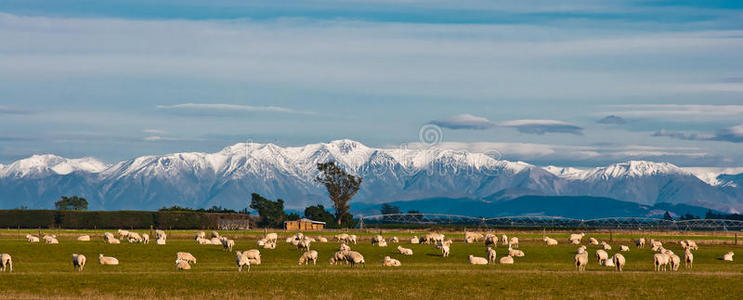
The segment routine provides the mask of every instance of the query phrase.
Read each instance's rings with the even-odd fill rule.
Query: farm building
[[[284,221],[284,229],[288,231],[309,231],[320,230],[324,229],[326,224],[325,222],[315,221],[305,218],[293,221]]]

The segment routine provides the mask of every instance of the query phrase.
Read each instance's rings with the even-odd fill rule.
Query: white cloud
[[[714,134],[704,133],[689,133],[676,131],[660,130],[655,132],[652,136],[659,137],[667,137],[684,140],[709,141],[721,141],[735,143],[743,143],[743,122],[741,124],[717,130]]]
[[[154,129],[146,129],[142,130],[143,133],[154,134],[164,134],[168,133],[168,132],[164,130]]]
[[[718,117],[723,116],[736,116],[743,115],[743,105],[711,105],[689,104],[632,104],[628,105],[609,105],[619,109],[608,114],[636,117],[669,117],[692,116]]]
[[[480,117],[469,114],[460,114],[444,119],[431,121],[430,123],[441,127],[452,129],[473,129],[480,130],[489,129],[495,127],[505,127],[514,128],[523,133],[536,134],[542,135],[546,133],[563,133],[582,134],[582,128],[576,125],[567,122],[555,120],[516,120],[500,122],[493,122],[484,117]]]
[[[206,103],[183,103],[185,104],[165,105],[157,105],[157,109],[176,110],[190,110],[194,112],[203,110],[226,111],[258,112],[272,112],[277,113],[300,114],[314,114],[313,112],[307,111],[300,111],[283,107],[275,106],[256,106],[242,105],[228,104]]]
[[[487,129],[492,128],[496,124],[486,118],[482,117],[475,116],[470,114],[459,114],[445,119],[432,121],[429,123],[442,127],[452,129]]]

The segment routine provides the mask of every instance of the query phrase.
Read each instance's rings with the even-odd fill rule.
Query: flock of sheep
[[[509,238],[504,234],[499,238],[494,234],[485,234],[473,232],[464,232],[464,242],[469,244],[482,242],[486,248],[486,257],[468,256],[469,263],[474,265],[501,264],[514,264],[514,257],[522,257],[526,254],[520,249],[518,236]],[[357,235],[342,233],[334,236],[335,241],[340,243],[338,250],[329,259],[329,264],[365,265],[364,255],[356,251],[352,251],[350,245],[357,245]],[[328,239],[320,236],[310,237],[299,232],[284,240],[302,252],[298,260],[299,265],[317,263],[319,255],[317,251],[310,249],[312,243],[327,243]],[[683,259],[665,247],[660,241],[649,239],[650,251],[656,252],[653,257],[654,271],[678,270]],[[587,245],[599,247],[595,252],[597,263],[602,266],[613,267],[618,271],[622,271],[626,261],[625,257],[620,253],[609,256],[612,247],[607,243],[590,237]],[[414,236],[409,239],[409,244],[429,244],[440,250],[442,257],[449,257],[453,241],[440,233],[429,233],[422,236]],[[148,244],[150,239],[149,235],[118,229],[119,238],[108,232],[104,233],[104,242],[110,244],[119,244],[122,239],[132,243]],[[569,244],[579,245],[574,258],[575,270],[584,271],[588,263],[588,246],[582,244],[585,233],[569,235]],[[238,271],[250,270],[251,265],[261,265],[261,253],[257,248],[245,251],[235,251],[235,260]],[[204,231],[195,234],[195,242],[200,245],[220,245],[226,250],[232,252],[236,242],[213,231],[208,239]],[[683,240],[678,243],[684,250],[683,261],[687,269],[692,269],[694,257],[693,252],[699,248],[694,240]],[[196,264],[196,258],[189,252],[176,252],[176,270],[190,270],[192,264]],[[263,238],[257,241],[256,245],[264,249],[275,249],[278,239],[278,233],[267,233]],[[371,246],[388,247],[388,243],[401,243],[397,237],[392,237],[388,240],[381,235],[371,236]],[[38,243],[42,240],[49,244],[59,244],[55,235],[45,235],[40,238],[33,235],[26,235],[27,242]],[[13,270],[12,256],[0,252],[0,271]],[[81,254],[72,254],[73,270],[83,271],[87,258]],[[99,265],[119,265],[119,259],[99,254]],[[168,235],[161,230],[155,230],[156,244],[165,246]],[[382,266],[397,267],[402,265],[400,260],[385,256],[382,262]],[[507,255],[498,259],[495,249],[499,242],[507,248]],[[413,250],[398,244],[397,251],[404,256],[413,256]],[[542,239],[547,247],[558,245],[558,240],[546,236]],[[640,238],[634,242],[637,248],[643,248],[647,245],[645,238]],[[722,261],[733,261],[733,251],[723,254]],[[77,241],[90,241],[90,235],[80,235]],[[628,245],[619,245],[619,252],[631,251]]]

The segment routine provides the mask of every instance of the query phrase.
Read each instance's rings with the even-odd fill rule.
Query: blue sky
[[[142,155],[187,151],[215,151],[234,143],[248,141],[295,145],[350,138],[372,146],[394,147],[418,141],[420,127],[430,123],[443,128],[445,147],[502,153],[504,159],[528,161],[537,164],[592,166],[632,159],[667,161],[683,166],[743,166],[743,2],[734,1],[404,1],[5,1],[0,6],[0,164],[39,153],[53,153],[68,157],[92,156],[110,162]]]

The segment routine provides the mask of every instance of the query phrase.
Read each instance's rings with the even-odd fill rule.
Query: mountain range
[[[714,169],[696,168],[682,168],[665,162],[629,161],[597,168],[545,167],[496,159],[485,154],[451,150],[434,147],[418,149],[390,149],[372,148],[349,139],[296,147],[281,147],[273,144],[241,143],[229,146],[216,153],[178,153],[139,157],[109,165],[93,158],[68,159],[49,154],[32,156],[0,167],[0,208],[50,208],[61,195],[76,195],[88,198],[90,210],[144,209],[148,210],[175,205],[197,208],[216,205],[236,209],[248,207],[251,192],[270,198],[283,198],[290,209],[300,209],[317,203],[328,205],[327,194],[314,180],[318,174],[316,163],[335,161],[346,170],[363,178],[361,189],[353,201],[368,204],[417,200],[430,198],[475,199],[496,203],[526,196],[579,196],[602,197],[649,206],[660,203],[681,204],[709,208],[727,212],[743,211],[743,174],[715,173]]]

